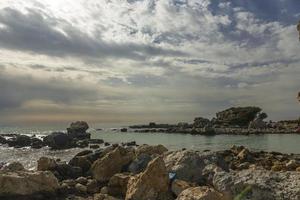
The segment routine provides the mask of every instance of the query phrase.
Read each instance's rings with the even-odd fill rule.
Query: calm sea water
[[[138,133],[130,132],[124,133],[113,131],[110,129],[105,129],[101,131],[97,131],[93,129],[88,130],[92,133],[92,138],[100,138],[111,143],[117,143],[135,141],[139,144],[149,144],[153,145],[158,144],[162,144],[171,150],[182,149],[182,148],[198,150],[221,150],[230,148],[233,145],[243,145],[253,150],[276,151],[284,153],[300,153],[300,135],[292,134],[287,134],[281,135],[277,134],[255,135],[251,135],[247,136],[243,135],[225,135],[207,136],[183,134],[150,133]],[[36,162],[39,157],[44,156],[59,158],[63,160],[69,160],[78,152],[82,151],[82,149],[74,149],[55,151],[50,151],[48,148],[36,149],[25,148],[19,149],[8,148],[7,146],[0,146],[0,162],[7,162],[18,161],[24,164],[28,168],[33,168],[36,166]],[[9,128],[0,128],[0,134],[8,133],[25,134],[47,135],[54,131],[63,131],[63,129],[37,128],[29,129],[31,128]]]

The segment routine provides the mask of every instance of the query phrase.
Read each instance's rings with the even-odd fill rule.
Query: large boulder
[[[7,142],[9,146],[18,147],[23,147],[30,146],[31,144],[31,138],[29,136],[25,135],[17,135],[17,136],[8,140],[7,141]]]
[[[51,148],[54,149],[64,149],[72,147],[72,140],[69,135],[66,134],[61,132],[53,132],[53,133],[43,138],[43,142]]]
[[[0,171],[0,199],[5,199],[10,196],[17,196],[22,195],[22,196],[38,194],[54,194],[59,186],[58,181],[52,173],[48,171],[38,171],[36,172],[24,171],[6,172]]]
[[[71,124],[69,128],[67,128],[67,130],[68,134],[72,137],[74,138],[81,139],[90,139],[90,134],[85,132],[87,131],[89,127],[87,123],[88,122],[82,121],[77,121],[72,123]]]
[[[177,198],[177,200],[224,200],[224,199],[221,193],[218,192],[212,188],[206,187],[208,186],[205,186],[201,187],[192,187],[187,189],[180,193],[180,194]]]
[[[102,182],[108,181],[114,174],[119,173],[133,160],[135,156],[133,151],[119,146],[119,147],[108,153],[103,157],[95,161],[92,166],[91,169],[93,176],[97,181]]]
[[[205,182],[205,177],[203,171],[207,165],[212,164],[216,166],[220,167],[226,171],[228,167],[222,156],[215,152],[209,152],[201,153],[196,151],[188,150],[182,151],[175,151],[168,154],[164,156],[164,160],[166,164],[167,170],[176,174],[176,178],[189,182],[194,182],[199,184]]]
[[[248,126],[249,122],[250,122],[255,119],[255,118],[257,115],[261,110],[261,108],[257,107],[233,107],[217,113],[216,114],[216,118],[217,116],[216,123],[223,124],[233,125],[244,126]]]
[[[6,144],[7,142],[7,141],[4,136],[3,138],[0,134],[0,144]]]
[[[168,149],[162,145],[156,145],[152,146],[145,144],[144,144],[140,146],[136,149],[136,155],[138,156],[142,154],[155,155],[161,155],[166,152],[168,151]]]
[[[187,182],[182,180],[176,179],[173,181],[172,180],[171,189],[174,195],[177,196],[183,191],[193,186],[193,184]]]
[[[128,168],[128,171],[135,174],[142,172],[146,168],[148,164],[152,159],[152,157],[148,154],[140,154],[137,158],[132,161]]]
[[[85,174],[89,171],[91,166],[91,162],[88,160],[86,156],[77,156],[73,157],[69,162],[69,165],[73,166],[80,167],[83,173]]]
[[[300,173],[296,172],[276,172],[264,170],[243,170],[241,171],[221,172],[217,172],[214,176],[213,184],[216,189],[221,192],[225,195],[227,199],[232,199],[237,196],[242,194],[248,198],[246,199],[257,200],[296,200],[300,200]]]
[[[108,183],[108,194],[117,197],[125,197],[127,189],[127,185],[129,180],[131,176],[128,174],[122,173],[118,173],[111,177]]]
[[[161,157],[157,157],[149,163],[145,171],[141,173],[140,174],[130,178],[130,179],[127,186],[126,200],[156,200],[167,199],[168,193],[169,183],[169,179],[165,164],[162,158]]]

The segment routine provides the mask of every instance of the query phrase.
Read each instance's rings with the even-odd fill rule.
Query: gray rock
[[[242,171],[222,172],[218,172],[214,175],[213,184],[216,189],[224,194],[228,198],[232,198],[237,196],[244,192],[245,199],[258,200],[300,200],[300,174],[296,172],[275,172],[264,170],[244,170]]]
[[[148,164],[152,159],[152,157],[148,154],[143,154],[139,155],[130,165],[129,164],[128,171],[135,174],[142,172],[145,168],[146,170],[146,168]]]

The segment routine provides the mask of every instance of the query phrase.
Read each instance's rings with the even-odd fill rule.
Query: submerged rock
[[[59,187],[58,181],[54,175],[51,172],[41,171],[36,172],[24,171],[6,172],[0,171],[0,197],[5,198],[5,196],[17,196],[22,195],[45,194],[54,194]]]
[[[130,179],[127,186],[128,187],[125,200],[156,200],[167,199],[168,196],[169,180],[168,174],[163,160],[161,157],[157,157],[149,163],[145,171],[141,173],[140,174],[130,178]]]

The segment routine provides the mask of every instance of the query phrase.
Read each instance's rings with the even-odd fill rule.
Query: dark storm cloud
[[[30,77],[19,79],[6,77],[0,74],[0,110],[12,108],[17,108],[27,101],[34,100],[49,100],[57,103],[68,104],[74,103],[86,100],[94,100],[97,98],[97,94],[91,90],[76,88],[65,82],[58,80],[47,81],[43,82],[34,80]]]
[[[185,54],[182,52],[144,45],[143,44],[139,45],[131,43],[120,44],[112,43],[108,43],[98,38],[93,38],[75,28],[65,21],[57,19],[33,9],[28,9],[28,14],[24,14],[20,11],[9,8],[0,10],[0,22],[6,26],[4,29],[0,29],[0,42],[1,48],[16,50],[27,51],[33,53],[61,57],[67,56],[94,57],[98,58],[107,57],[120,57],[141,60],[145,59],[149,56],[162,55],[170,55],[181,56]],[[57,30],[56,27],[62,27],[65,34]]]

